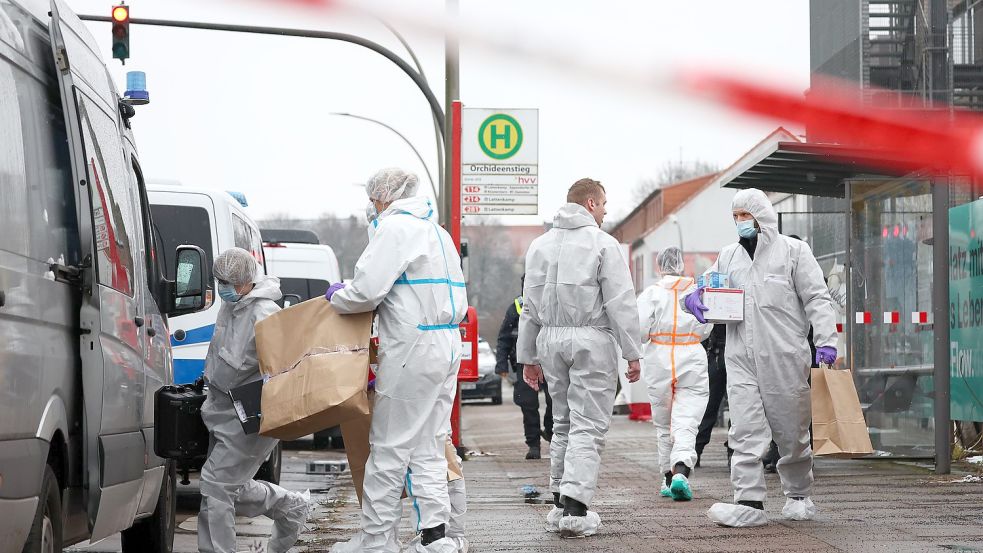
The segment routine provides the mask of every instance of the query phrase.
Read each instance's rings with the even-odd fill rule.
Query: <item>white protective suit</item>
[[[652,421],[656,429],[659,466],[662,473],[670,472],[678,462],[692,469],[696,461],[695,441],[699,425],[705,412],[709,395],[708,362],[706,351],[701,344],[709,335],[713,325],[700,323],[691,314],[683,312],[679,300],[696,288],[693,278],[665,275],[658,283],[647,288],[637,299],[643,342],[647,342],[643,377],[647,384],[652,407]]]
[[[567,203],[556,214],[553,228],[530,245],[526,256],[523,312],[520,317],[517,356],[518,363],[542,366],[553,402],[554,432],[551,444],[551,491],[589,506],[594,496],[600,465],[600,456],[611,418],[616,391],[619,352],[628,361],[640,359],[639,324],[634,290],[628,266],[617,241],[599,228],[593,216],[580,204]]]
[[[747,210],[760,226],[753,261],[740,242],[725,247],[710,270],[729,274],[731,286],[745,290],[745,320],[727,324],[726,358],[728,399],[732,423],[727,442],[734,451],[731,466],[731,477],[736,501],[765,501],[766,487],[761,458],[767,453],[771,439],[776,441],[781,457],[776,465],[786,497],[809,497],[812,493],[813,478],[809,426],[811,419],[811,399],[808,381],[812,359],[807,339],[810,323],[814,330],[814,342],[817,347],[836,345],[835,309],[820,267],[807,243],[778,234],[776,211],[764,193],[757,189],[740,190],[734,197],[733,208]]]
[[[449,523],[450,507],[447,488],[444,446],[461,354],[460,325],[468,306],[460,258],[450,236],[434,222],[435,211],[429,199],[413,197],[395,200],[374,222],[370,241],[356,265],[353,282],[333,295],[331,305],[341,313],[358,313],[376,309],[380,344],[375,399],[370,439],[371,452],[366,467],[363,496],[361,532],[350,542],[336,546],[339,551],[396,551],[392,538],[401,515],[401,496],[404,486],[413,499],[417,530],[432,528]]]
[[[277,444],[277,440],[255,434],[245,435],[227,390],[261,378],[256,353],[254,325],[279,309],[275,302],[281,297],[278,278],[259,275],[252,291],[235,303],[223,302],[216,322],[215,331],[206,357],[205,376],[208,383],[208,395],[201,411],[202,418],[211,435],[208,457],[201,470],[200,481],[201,503],[198,519],[198,535],[199,551],[203,553],[236,553],[235,514],[251,517],[264,515],[274,520],[273,532],[267,549],[274,553],[282,553],[294,546],[309,514],[309,494],[290,492],[279,486],[252,478]]]

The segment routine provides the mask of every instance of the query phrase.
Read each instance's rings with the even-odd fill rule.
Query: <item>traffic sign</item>
[[[534,215],[538,213],[538,109],[502,109],[464,108],[462,115],[462,192],[463,214],[468,215]]]

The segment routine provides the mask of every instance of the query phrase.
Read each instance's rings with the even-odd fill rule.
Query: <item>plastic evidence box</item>
[[[743,322],[745,313],[744,290],[729,288],[706,288],[703,292],[703,303],[709,309],[703,314],[707,321],[715,323]]]

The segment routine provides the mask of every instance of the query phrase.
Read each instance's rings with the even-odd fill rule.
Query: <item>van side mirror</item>
[[[303,301],[300,295],[296,294],[284,294],[282,300],[282,306],[280,307],[286,308],[300,303]]]
[[[206,296],[210,279],[206,266],[206,257],[204,251],[199,247],[191,245],[181,245],[176,249],[175,262],[175,281],[167,283],[168,292],[167,296],[168,316],[174,316],[197,312],[207,308],[206,301]]]

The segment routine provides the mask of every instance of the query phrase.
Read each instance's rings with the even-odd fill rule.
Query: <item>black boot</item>
[[[572,498],[565,497],[563,517],[570,516],[585,517],[587,513],[587,506],[584,504]]]
[[[554,505],[558,508],[563,509],[564,507],[561,497],[562,496],[558,493],[554,492],[553,494],[554,498]]]
[[[674,465],[673,470],[673,474],[682,474],[686,477],[689,478],[691,471],[691,469],[683,463],[679,462]]]
[[[434,542],[444,538],[445,536],[445,524],[438,525],[439,526],[422,530],[421,535],[421,543],[423,546],[427,546]]]
[[[763,506],[763,502],[759,501],[745,501],[743,500],[736,502],[740,505],[751,507],[760,510],[764,510]]]
[[[536,460],[541,459],[541,449],[539,445],[529,446],[528,452],[525,457],[526,460]]]

